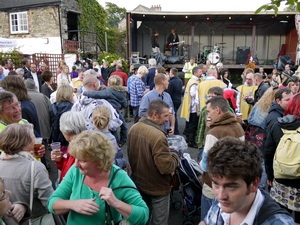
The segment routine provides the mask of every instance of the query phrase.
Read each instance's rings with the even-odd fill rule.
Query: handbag
[[[105,202],[105,217],[106,217],[105,221],[105,225],[130,225],[132,224],[125,219],[122,219],[122,220],[116,223],[114,222],[113,217],[112,215],[110,206],[108,205],[106,201]],[[116,175],[121,169],[119,167],[113,175],[108,185],[109,188],[111,185]],[[125,188],[131,188],[136,190],[136,188],[131,186],[120,186],[112,189],[113,191],[118,189]]]
[[[29,224],[32,225],[56,225],[54,218],[52,213],[47,213],[39,217],[32,219],[29,220]],[[30,195],[30,209],[32,213],[33,203],[33,198],[34,180],[34,161],[32,161],[31,166],[31,178]]]

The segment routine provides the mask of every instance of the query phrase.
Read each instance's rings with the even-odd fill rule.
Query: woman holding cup
[[[69,142],[78,134],[85,130],[86,130],[86,123],[83,117],[81,112],[73,112],[69,111],[62,114],[60,120],[60,130],[64,136],[67,141]],[[69,148],[67,151],[63,156],[63,154],[61,150],[61,143],[59,142],[54,142],[50,144],[51,150],[52,148],[51,155],[51,160],[55,162],[58,169],[61,171],[60,176],[59,182],[61,182],[63,178],[69,169],[74,163],[75,161],[74,157],[69,154]]]
[[[70,144],[70,154],[75,158],[75,162],[57,189],[48,200],[48,208],[51,213],[60,214],[68,213],[67,225],[87,224],[92,225],[107,224],[108,215],[107,210],[111,211],[111,218],[114,222],[108,224],[118,224],[124,217],[130,224],[143,225],[147,223],[149,216],[149,211],[147,206],[140,194],[135,185],[126,172],[113,164],[115,153],[115,149],[106,136],[98,131],[83,131],[82,133],[73,138]]]
[[[9,197],[12,202],[21,202],[26,205],[30,205],[31,167],[33,161],[34,175],[33,198],[32,217],[33,219],[48,213],[46,206],[48,198],[49,198],[53,191],[52,184],[49,178],[48,172],[44,165],[40,162],[36,161],[30,152],[34,149],[35,140],[32,124],[20,124],[14,123],[7,126],[0,134],[0,148],[4,151],[1,155],[0,160],[0,175],[5,181],[6,188],[14,194]],[[18,212],[17,217],[18,223],[22,218],[27,208],[23,208],[22,212]],[[9,218],[4,218],[4,222],[8,225],[17,224]]]

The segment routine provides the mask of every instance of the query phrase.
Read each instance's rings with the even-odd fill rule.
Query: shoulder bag
[[[122,219],[122,220],[116,223],[114,222],[110,207],[105,200],[105,215],[106,219],[105,221],[105,225],[130,225],[132,224],[125,219]],[[118,168],[113,175],[108,185],[109,188],[111,185],[116,175],[116,174],[122,169]],[[131,188],[136,190],[136,188],[132,186],[120,186],[112,189],[113,191],[118,189],[127,188]]]
[[[29,225],[64,225],[66,224],[64,220],[59,216],[53,214],[49,212],[42,216],[32,219],[29,220]],[[34,161],[32,161],[31,166],[31,171],[30,196],[30,209],[32,213],[33,205],[34,179]]]

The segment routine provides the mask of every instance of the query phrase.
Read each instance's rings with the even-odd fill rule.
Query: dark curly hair
[[[209,173],[211,177],[218,176],[227,178],[232,179],[236,179],[240,178],[244,180],[248,186],[257,178],[260,178],[262,174],[262,154],[258,148],[253,144],[249,142],[244,142],[237,138],[230,137],[226,137],[217,141],[213,146],[208,153],[207,162],[208,173]]]

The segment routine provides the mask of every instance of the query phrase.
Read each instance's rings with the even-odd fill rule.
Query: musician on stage
[[[159,33],[156,31],[155,32],[152,36],[151,39],[152,49],[153,53],[160,53],[160,50],[158,40]]]
[[[176,49],[178,45],[179,41],[179,39],[175,29],[171,29],[171,33],[169,35],[167,39],[167,45],[170,49],[172,56],[175,56],[176,54]]]

